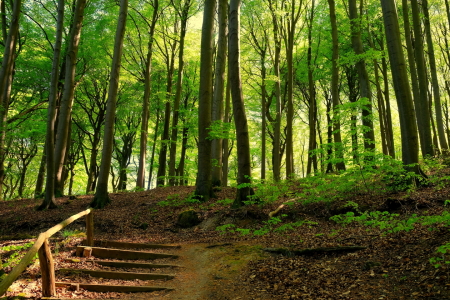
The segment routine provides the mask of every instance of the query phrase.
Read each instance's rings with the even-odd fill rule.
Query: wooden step
[[[96,263],[103,266],[107,266],[119,268],[140,268],[147,269],[168,268],[174,268],[181,267],[177,265],[163,264],[141,263],[130,262],[116,261],[94,260],[91,260],[87,262],[89,262]]]
[[[80,288],[90,291],[101,292],[149,292],[167,290],[174,290],[171,288],[163,287],[141,286],[130,286],[114,285],[92,284],[86,284],[82,283],[76,284],[64,282],[56,282],[56,287],[70,287],[76,285]]]
[[[131,249],[174,249],[181,248],[181,246],[177,245],[152,244],[138,243],[121,242],[117,241],[94,240],[94,246],[108,248]],[[84,240],[82,244],[86,246],[86,240]]]
[[[136,279],[143,280],[158,280],[162,279],[167,280],[173,279],[175,277],[174,275],[164,274],[145,273],[129,272],[121,272],[113,271],[97,270],[75,269],[60,269],[59,271],[64,273],[81,274],[79,273],[87,274],[93,277],[108,279],[115,279],[132,280]]]
[[[92,256],[100,258],[125,259],[123,260],[151,260],[165,258],[177,258],[180,256],[176,255],[159,253],[151,253],[147,252],[126,250],[114,249],[95,247],[90,247],[92,250]],[[76,253],[77,256],[81,257],[86,246],[77,246]]]

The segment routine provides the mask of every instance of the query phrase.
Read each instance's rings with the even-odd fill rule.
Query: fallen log
[[[267,248],[263,249],[264,251],[277,254],[290,255],[311,255],[319,253],[336,253],[349,252],[353,252],[366,249],[368,247],[362,246],[337,246],[335,247],[327,247],[313,248],[299,249],[299,250],[284,248]]]
[[[301,199],[299,198],[294,198],[296,199],[291,199],[285,202],[279,206],[276,210],[272,211],[267,215],[271,218],[277,215],[282,208],[283,208],[290,203],[296,202],[294,201]]]

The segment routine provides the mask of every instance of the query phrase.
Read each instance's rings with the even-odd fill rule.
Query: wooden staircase
[[[99,269],[60,269],[59,272],[63,274],[84,274],[92,277],[105,279],[134,280],[155,281],[153,280],[164,281],[173,279],[176,275],[156,272],[150,272],[157,269],[170,269],[180,267],[173,264],[167,264],[165,260],[173,260],[180,257],[177,255],[165,253],[160,253],[161,249],[170,250],[180,248],[180,246],[131,243],[111,241],[94,241],[94,247],[82,246],[77,246],[76,255],[80,257],[92,256],[96,259],[87,260]],[[172,290],[172,288],[161,286],[159,282],[155,286],[139,285],[96,284],[86,283],[56,282],[56,286],[69,288],[72,290],[77,290],[81,288],[89,291],[102,292],[149,292],[167,290]],[[141,261],[158,260],[164,259],[164,263],[150,263]],[[127,269],[132,269],[149,270],[149,272],[137,272],[127,271]]]

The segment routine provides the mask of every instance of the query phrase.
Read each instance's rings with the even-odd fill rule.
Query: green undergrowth
[[[0,253],[9,253],[9,255],[1,264],[2,269],[6,269],[6,268],[15,266],[20,260],[22,258],[22,254],[30,248],[34,243],[35,242],[28,242],[28,243],[9,245],[1,247],[0,248]],[[37,257],[37,253],[34,258],[35,260]]]
[[[286,215],[282,215],[281,217],[273,217],[266,221],[263,221],[261,227],[256,229],[250,228],[239,228],[233,224],[225,224],[216,228],[216,231],[218,231],[222,234],[231,233],[237,233],[241,235],[247,235],[260,236],[268,234],[273,232],[280,233],[284,233],[295,230],[302,226],[309,226],[309,227],[319,224],[313,221],[307,220],[301,220],[294,222],[287,222],[283,223],[283,217],[286,217]]]

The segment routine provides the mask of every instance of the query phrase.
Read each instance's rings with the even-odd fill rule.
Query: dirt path
[[[245,297],[234,285],[235,281],[242,270],[250,260],[260,258],[264,255],[258,246],[251,245],[242,243],[238,244],[215,244],[190,244],[184,245],[179,249],[172,252],[181,256],[181,258],[175,262],[182,267],[174,271],[176,278],[163,285],[174,288],[172,292],[132,295],[132,299],[159,299],[194,300],[200,300],[251,299]]]

